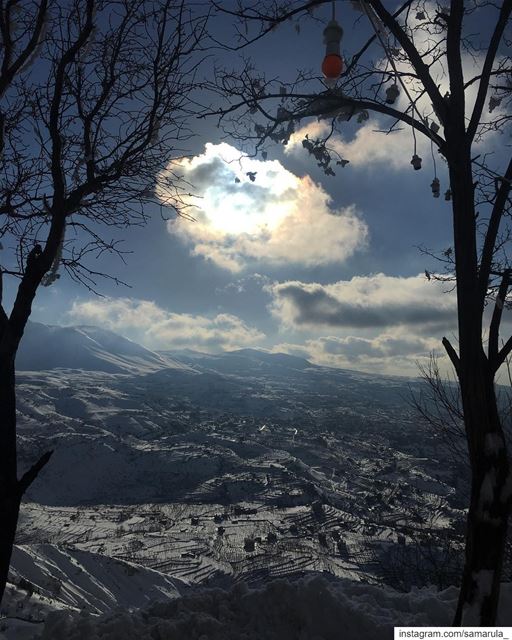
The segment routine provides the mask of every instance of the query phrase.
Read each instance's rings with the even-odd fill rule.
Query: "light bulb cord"
[[[433,142],[431,138],[431,153],[433,162],[434,174],[434,179],[437,179],[436,162],[434,153]]]

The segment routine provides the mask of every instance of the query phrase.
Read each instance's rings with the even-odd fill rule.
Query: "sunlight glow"
[[[264,161],[242,156],[240,151],[225,143],[220,145],[207,144],[205,153],[187,162],[187,170],[197,171],[216,161],[222,162],[222,181],[203,187],[202,199],[196,205],[204,214],[212,230],[235,236],[245,234],[261,236],[278,227],[284,218],[290,214],[295,205],[294,190],[298,189],[299,179],[286,170],[276,161]],[[254,181],[248,176],[253,173]]]
[[[286,169],[280,161],[249,158],[228,143],[217,144],[207,143],[203,153],[179,161],[179,170],[191,192],[180,200],[194,220],[179,218],[168,220],[168,232],[191,247],[191,253],[212,262],[219,267],[234,272],[239,272],[251,263],[264,261],[273,264],[299,264],[312,266],[344,261],[356,251],[366,246],[367,226],[353,205],[335,208],[327,191],[307,174],[299,176]],[[160,178],[165,184],[166,176],[165,169]],[[176,173],[176,162],[169,170]]]

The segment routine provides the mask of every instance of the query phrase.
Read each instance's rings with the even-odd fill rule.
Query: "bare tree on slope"
[[[192,91],[196,90],[195,73],[200,60],[208,14],[199,15],[200,6],[176,0],[0,0],[0,235],[2,246],[0,275],[17,281],[14,302],[10,311],[0,304],[0,599],[4,593],[22,496],[52,455],[50,450],[19,478],[17,466],[16,422],[15,359],[38,287],[55,281],[63,271],[92,290],[101,274],[94,262],[107,252],[123,256],[117,239],[110,239],[111,229],[144,224],[147,218],[146,206],[153,201],[158,172],[172,159],[184,156],[183,147],[192,134],[187,124],[194,107]],[[172,175],[159,187],[177,207],[182,186],[177,177]]]

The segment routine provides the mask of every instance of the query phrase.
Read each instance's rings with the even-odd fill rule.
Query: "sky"
[[[324,131],[326,121],[305,120],[286,146],[269,147],[267,159],[244,158],[239,144],[210,118],[194,119],[189,158],[174,165],[194,188],[188,202],[194,221],[174,218],[164,205],[151,207],[152,220],[146,227],[118,231],[130,253],[125,264],[114,258],[103,258],[101,267],[129,283],[129,288],[100,281],[97,297],[65,277],[38,292],[31,320],[60,325],[93,324],[108,328],[157,351],[190,349],[213,353],[251,347],[303,356],[316,363],[371,372],[418,376],[418,362],[426,363],[432,349],[440,355],[442,366],[448,371],[440,339],[446,334],[456,346],[456,300],[448,285],[426,279],[425,270],[438,271],[440,266],[417,247],[440,251],[452,246],[450,202],[432,197],[430,185],[435,173],[429,145],[418,138],[418,153],[423,159],[422,171],[414,171],[410,164],[413,148],[412,132],[406,128],[389,135],[378,132],[386,121],[373,115],[363,124],[348,123],[332,142],[350,164],[336,168],[336,176],[326,176],[301,145],[303,137]],[[201,72],[211,76],[213,64],[235,67],[242,65],[242,55],[251,57],[255,66],[281,81],[291,81],[301,68],[318,70],[318,79],[311,82],[311,90],[323,91],[319,69],[324,52],[321,32],[331,13],[327,6],[318,10],[315,21],[299,25],[287,24],[243,52],[214,51]],[[341,46],[347,56],[357,49],[370,29],[348,2],[337,2],[339,19],[346,32]],[[224,39],[232,39],[232,20],[228,16],[214,26]],[[438,156],[436,166],[443,194],[448,187],[444,166]],[[370,54],[377,60],[384,55],[376,44]],[[505,315],[504,328],[512,331],[512,325]],[[213,102],[219,98],[204,95],[204,102]],[[469,72],[477,62],[466,60]],[[494,150],[492,139],[484,143]]]

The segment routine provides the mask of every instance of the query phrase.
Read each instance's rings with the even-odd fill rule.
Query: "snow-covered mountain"
[[[154,352],[111,331],[94,326],[51,326],[35,322],[29,322],[19,348],[16,360],[17,369],[21,371],[36,371],[62,368],[113,373],[134,373],[154,371],[166,368],[186,368],[169,357],[165,357]]]
[[[412,554],[425,527],[441,538],[448,551],[460,549],[460,533],[454,525],[461,517],[460,491],[454,489],[465,471],[454,463],[446,464],[446,453],[437,437],[422,426],[404,399],[416,381],[319,366],[297,357],[248,348],[218,355],[193,352],[154,352],[103,329],[92,327],[49,327],[35,323],[29,326],[18,359],[18,428],[21,474],[44,450],[53,449],[53,457],[28,492],[21,513],[7,611],[18,611],[20,597],[36,619],[40,610],[84,608],[94,614],[116,604],[126,607],[142,605],[146,591],[153,600],[174,598],[173,579],[197,587],[207,585],[226,587],[243,580],[256,587],[273,579],[322,572],[340,579],[371,579],[406,588],[413,584],[426,584],[438,568],[428,567],[418,576]],[[457,568],[455,556],[440,555],[447,581]],[[46,638],[66,638],[65,617],[58,622],[61,636],[49,625]],[[33,638],[12,625],[10,638]],[[24,590],[33,590],[32,605]]]
[[[95,613],[107,612],[118,605],[121,600],[130,608],[146,606],[157,599],[177,597],[186,586],[183,582],[153,570],[144,568],[138,565],[104,555],[47,544],[38,544],[29,546],[16,546],[13,552],[12,565],[12,578],[23,585],[29,583],[35,592],[47,600],[54,600],[54,605],[76,610],[86,609]]]
[[[292,372],[310,370],[318,368],[306,359],[282,353],[272,353],[257,349],[245,348],[217,355],[208,354],[190,350],[180,351],[166,351],[158,352],[167,357],[171,357],[191,366],[198,366],[218,372],[246,376],[252,373],[258,375],[269,373],[274,376],[281,375],[288,375]]]

